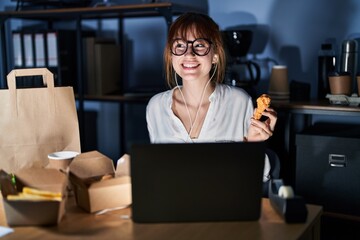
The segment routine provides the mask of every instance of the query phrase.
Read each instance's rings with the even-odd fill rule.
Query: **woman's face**
[[[200,56],[196,55],[193,51],[193,47],[199,49],[199,52],[203,51],[203,45],[198,41],[194,43],[187,43],[187,48],[186,52],[182,55],[178,56],[173,54],[171,58],[173,67],[177,74],[185,81],[205,81],[209,80],[209,73],[211,69],[212,65],[214,61],[214,52],[210,43],[210,49],[209,53],[204,56]],[[190,42],[194,41],[197,38],[191,33],[187,33],[187,39],[183,40]],[[186,46],[182,46],[182,48],[186,48]]]

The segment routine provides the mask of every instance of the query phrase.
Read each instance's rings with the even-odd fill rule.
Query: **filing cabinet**
[[[295,187],[297,194],[303,196],[307,203],[312,203],[324,206],[324,211],[352,215],[360,216],[360,125],[354,125],[318,124],[296,135],[296,166]]]

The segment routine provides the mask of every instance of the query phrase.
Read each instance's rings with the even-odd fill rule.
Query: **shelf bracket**
[[[1,59],[2,59],[0,68],[1,66],[0,73],[1,71],[0,87],[1,89],[6,87],[8,85],[6,85],[5,81],[7,74],[7,66],[6,61],[7,63],[6,45],[6,39],[5,34],[6,36],[5,27],[5,21],[4,19],[0,19],[0,37],[1,55]]]
[[[168,31],[172,23],[172,11],[171,7],[167,7],[169,8],[156,8],[156,12],[157,10],[165,19],[167,27],[167,29]]]

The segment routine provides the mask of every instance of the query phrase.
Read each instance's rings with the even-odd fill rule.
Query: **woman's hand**
[[[251,119],[251,123],[248,131],[247,138],[248,141],[264,141],[266,140],[273,135],[273,134],[277,120],[277,113],[272,108],[268,108],[264,111],[262,115],[268,117],[265,121],[263,121],[257,120],[253,118]]]

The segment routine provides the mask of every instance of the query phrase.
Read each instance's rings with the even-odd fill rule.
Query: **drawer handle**
[[[329,163],[331,167],[346,167],[346,155],[334,154],[329,154]]]

